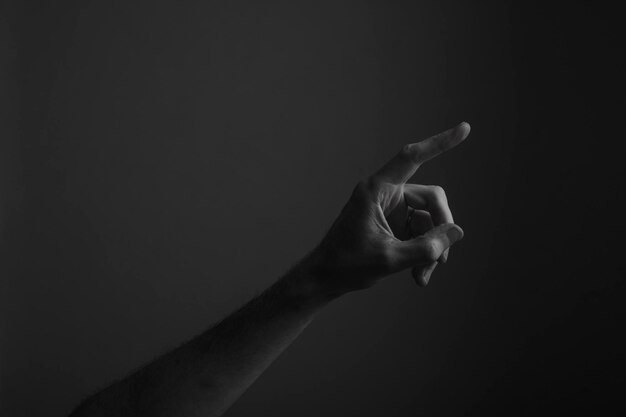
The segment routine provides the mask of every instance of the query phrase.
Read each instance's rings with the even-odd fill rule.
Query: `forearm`
[[[421,164],[463,141],[469,133],[469,124],[461,123],[456,127],[420,142],[407,145],[393,158],[373,175],[356,186],[348,202],[316,249],[288,274],[258,297],[200,336],[94,396],[74,413],[74,417],[113,416],[217,416],[224,412],[300,333],[323,306],[339,295],[370,287],[386,276],[411,267],[420,285],[426,285],[438,260],[445,261],[447,250],[464,235],[462,229],[454,224],[443,188],[406,183]]]
[[[308,269],[300,265],[261,294],[209,330],[187,343],[162,357],[125,379],[111,386],[93,397],[76,412],[75,416],[98,416],[102,415],[131,416],[217,416],[225,411],[302,331],[310,322],[316,313],[333,298],[316,291],[314,278]]]

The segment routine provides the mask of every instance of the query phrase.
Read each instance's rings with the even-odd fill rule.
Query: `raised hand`
[[[459,144],[467,137],[470,131],[470,124],[463,122],[456,127],[419,142],[406,145],[399,153],[374,174],[357,185],[350,199],[320,244],[304,262],[311,267],[323,291],[335,295],[369,287],[386,275],[410,268],[418,284],[425,286],[438,262],[445,262],[449,248],[464,236],[462,229],[453,223],[453,218],[444,192],[441,187],[406,183],[423,163]]]
[[[446,252],[464,233],[453,221],[445,196],[441,188],[406,183],[422,163],[455,146],[466,138],[471,127],[465,122],[456,127],[418,143],[410,144],[372,176],[358,184],[344,209],[318,247],[298,265],[258,296],[217,324],[195,338],[89,398],[72,413],[72,417],[156,415],[186,417],[221,415],[297,336],[329,301],[345,293],[370,286],[386,275],[411,267],[419,284],[426,285],[438,260],[444,261]]]

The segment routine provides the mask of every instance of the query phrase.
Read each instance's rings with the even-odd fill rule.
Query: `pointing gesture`
[[[133,374],[91,397],[71,414],[75,417],[114,415],[118,416],[159,415],[178,416],[221,415],[298,335],[318,311],[331,300],[345,293],[371,286],[386,275],[409,268],[420,285],[426,285],[438,261],[444,262],[447,250],[464,235],[462,230],[455,224],[442,188],[407,183],[422,163],[455,146],[466,138],[471,128],[466,122],[456,127],[418,143],[408,145],[377,172],[356,186],[351,197],[323,240],[301,263],[258,296],[222,321],[187,343],[152,362]]]
[[[369,287],[385,276],[409,268],[418,284],[426,286],[437,263],[446,262],[449,248],[464,236],[462,229],[454,223],[445,193],[441,187],[406,183],[422,164],[459,144],[469,135],[470,125],[464,122],[455,127],[422,141],[404,146],[401,151],[374,174],[356,186],[350,199],[320,244],[306,260],[319,277],[318,288],[323,292],[339,295],[351,291]]]
[[[406,145],[396,156],[385,164],[374,176],[382,180],[398,185],[402,185],[413,176],[421,164],[456,146],[464,140],[469,134],[470,130],[470,125],[466,122],[464,122],[453,128],[435,135],[422,141]]]

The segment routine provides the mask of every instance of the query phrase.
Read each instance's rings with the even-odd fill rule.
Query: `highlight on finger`
[[[422,287],[426,287],[438,263],[434,262],[428,265],[417,267],[412,268],[412,275],[415,281],[418,285]]]
[[[373,176],[384,181],[399,185],[403,184],[414,175],[421,164],[450,149],[457,145],[467,138],[470,132],[470,126],[468,122],[463,122],[455,127],[424,140],[406,145],[402,149],[397,155],[390,160],[379,170]]]
[[[471,129],[471,128],[468,122],[463,122],[455,127],[446,131],[414,144],[417,162],[420,164],[427,161],[456,146],[467,138]]]
[[[424,234],[420,236],[407,240],[402,241],[398,240],[394,242],[393,249],[395,253],[395,266],[398,270],[410,267],[420,266],[437,262],[444,251],[463,238],[464,232],[458,225],[450,223],[436,226]]]

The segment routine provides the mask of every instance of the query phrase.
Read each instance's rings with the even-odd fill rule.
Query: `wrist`
[[[295,306],[299,308],[320,308],[324,306],[342,295],[343,293],[331,290],[326,284],[327,278],[322,269],[317,266],[313,255],[309,255],[300,262],[287,273],[277,284],[281,286],[283,292],[287,299]]]

